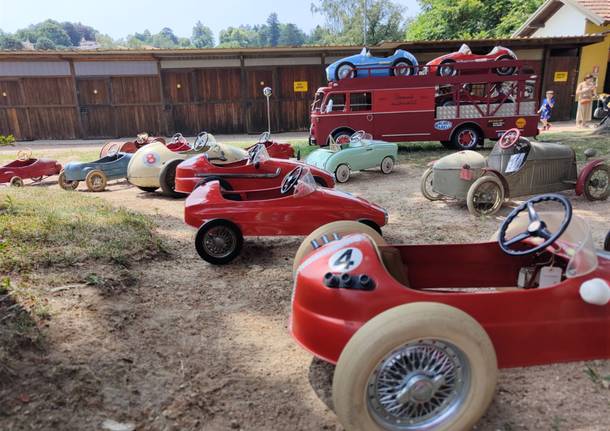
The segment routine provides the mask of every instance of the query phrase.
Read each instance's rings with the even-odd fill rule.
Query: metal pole
[[[364,25],[363,32],[364,30],[363,39],[363,43],[366,48],[367,42],[367,0],[363,0],[363,19]]]
[[[272,95],[272,91],[271,87],[266,87],[263,89],[263,93],[266,98],[267,102],[267,107],[268,127],[268,132],[271,133],[270,126],[270,96]]]

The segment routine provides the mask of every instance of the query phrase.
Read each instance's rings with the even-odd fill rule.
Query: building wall
[[[599,43],[590,45],[582,48],[580,65],[579,67],[578,82],[582,82],[587,74],[593,73],[596,67],[600,69],[597,75],[598,92],[602,92],[603,90],[607,69],[610,46],[610,34],[607,34],[604,41]],[[610,25],[603,26],[599,26],[587,21],[585,32],[589,34],[606,32],[610,31]]]
[[[544,27],[536,30],[530,37],[548,37],[571,36],[579,36],[585,34],[585,25],[586,17],[578,10],[570,5],[564,4],[560,9],[547,20]]]

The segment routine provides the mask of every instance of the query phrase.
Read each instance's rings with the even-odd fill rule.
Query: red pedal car
[[[236,162],[224,164],[216,164],[210,159],[208,154],[192,157],[179,164],[176,169],[175,190],[180,193],[191,193],[197,186],[213,180],[219,180],[222,188],[229,190],[249,190],[279,187],[285,175],[298,166],[304,166],[301,162],[270,158],[265,143],[259,143],[249,148],[247,158]],[[321,169],[310,167],[314,180],[321,186],[332,188],[335,184],[333,175]]]
[[[165,143],[165,139],[158,137],[151,137],[146,133],[139,133],[134,141],[120,142],[109,142],[103,146],[100,152],[100,158],[102,158],[109,154],[114,154],[119,152],[126,153],[134,153],[143,146],[153,142],[160,142]]]
[[[270,157],[280,159],[287,159],[296,157],[295,156],[294,150],[289,143],[281,143],[271,140],[271,133],[266,131],[261,134],[256,144],[246,148],[247,151],[249,151],[257,145],[261,143],[264,144]]]
[[[34,182],[39,182],[45,177],[57,175],[61,172],[62,166],[56,160],[31,158],[31,150],[22,150],[17,153],[17,159],[1,167],[0,168],[0,183],[8,183],[12,186],[20,187],[24,185],[24,179],[30,179]]]
[[[224,190],[219,181],[212,181],[195,189],[187,199],[185,206],[185,222],[198,229],[195,241],[196,249],[202,259],[214,264],[224,264],[233,260],[240,252],[244,236],[256,236],[307,235],[320,226],[333,221],[346,219],[359,221],[364,227],[381,233],[380,227],[387,223],[387,213],[384,209],[365,200],[347,193],[323,187],[318,187],[307,166],[297,166],[284,177],[280,187],[254,190]]]
[[[517,60],[517,56],[510,49],[499,46],[497,46],[487,54],[483,55],[474,54],[466,44],[462,44],[458,51],[435,58],[426,64],[430,73],[435,73],[440,76],[453,76],[457,74],[457,70],[452,65],[457,62],[475,62],[490,61],[513,60]],[[515,67],[510,66],[495,68],[495,73],[502,76],[512,75],[515,71]]]
[[[519,206],[505,219],[498,233],[498,242],[436,245],[387,245],[379,235],[357,233],[359,226],[329,224],[311,234],[300,247],[314,251],[296,253],[295,262],[296,271],[290,325],[292,335],[303,347],[324,360],[336,364],[333,383],[334,408],[343,426],[350,430],[470,430],[485,411],[493,396],[498,368],[610,358],[610,252],[595,249],[589,228],[585,221],[573,215],[569,199],[555,194],[535,197]],[[322,245],[322,238],[341,238]],[[547,211],[559,203],[562,211]]]

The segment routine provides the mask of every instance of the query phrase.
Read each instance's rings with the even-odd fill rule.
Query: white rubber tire
[[[476,180],[470,187],[467,194],[466,204],[470,213],[475,216],[490,216],[496,213],[503,205],[505,196],[505,192],[503,184],[495,175],[484,175]],[[474,199],[478,189],[484,184],[490,182],[494,184],[499,188],[499,196],[493,207],[489,211],[481,212],[475,205]]]
[[[488,335],[478,322],[461,310],[441,303],[420,302],[398,306],[384,312],[369,321],[354,334],[343,350],[338,361],[333,378],[333,402],[337,416],[346,430],[359,431],[386,430],[391,429],[378,424],[369,411],[367,399],[367,384],[371,374],[385,356],[402,345],[424,339],[434,339],[450,343],[461,351],[468,360],[470,371],[470,381],[462,402],[454,412],[434,427],[434,431],[459,431],[470,430],[485,412],[494,395],[497,378],[497,361],[493,345]]]

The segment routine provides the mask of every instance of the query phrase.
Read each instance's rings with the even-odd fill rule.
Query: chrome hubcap
[[[393,160],[388,158],[383,161],[382,168],[385,174],[391,171],[393,167]]]
[[[346,65],[339,68],[338,75],[340,79],[343,79],[351,76],[352,72],[352,68],[349,66]]]
[[[205,235],[203,241],[203,246],[208,254],[217,258],[222,258],[227,256],[234,250],[236,243],[236,237],[233,231],[223,226],[218,226],[210,229]]]
[[[367,389],[368,406],[375,420],[387,430],[418,430],[435,427],[457,412],[465,400],[469,388],[470,370],[468,361],[462,352],[452,344],[435,340],[423,340],[407,344],[393,351],[380,362],[369,378]]]

